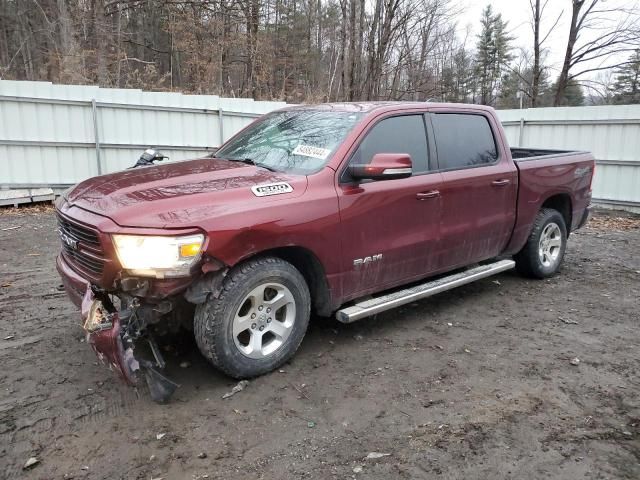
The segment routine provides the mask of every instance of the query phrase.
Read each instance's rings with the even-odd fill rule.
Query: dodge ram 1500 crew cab
[[[145,377],[154,400],[165,401],[176,386],[160,372],[164,363],[154,337],[183,328],[191,330],[203,355],[216,367],[236,379],[268,373],[290,358],[301,344],[312,312],[348,322],[511,268],[536,279],[553,275],[561,265],[570,232],[587,222],[595,160],[590,153],[509,148],[495,111],[484,106],[425,103],[347,103],[287,108],[264,115],[226,142],[214,155],[200,159],[132,169],[85,180],[66,192],[56,203],[62,249],[56,264],[69,297],[81,310],[88,341],[100,358],[132,385]]]

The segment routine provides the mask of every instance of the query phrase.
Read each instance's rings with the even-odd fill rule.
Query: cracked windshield
[[[273,170],[299,174],[313,174],[325,165],[334,151],[348,133],[362,117],[363,113],[310,110],[293,110],[295,111],[277,112],[267,115],[251,126],[216,153],[215,157],[252,163]]]

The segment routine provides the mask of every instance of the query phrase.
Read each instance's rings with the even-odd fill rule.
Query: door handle
[[[492,182],[492,186],[496,186],[498,187],[505,186],[511,183],[509,179],[499,179],[501,180],[496,180]]]
[[[432,190],[430,191],[417,193],[416,196],[417,199],[422,200],[433,198],[440,196],[440,192],[437,190]]]

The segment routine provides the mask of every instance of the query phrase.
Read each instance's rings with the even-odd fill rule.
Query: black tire
[[[537,215],[531,232],[526,244],[514,257],[516,264],[516,268],[519,273],[528,277],[540,279],[548,278],[558,272],[562,263],[566,248],[567,242],[567,231],[564,217],[556,210],[548,208],[543,208]],[[552,231],[554,223],[559,228],[560,244],[557,252],[557,256],[550,262],[550,256],[545,257],[541,252],[541,237],[548,227]]]
[[[304,278],[294,266],[280,258],[272,257],[265,257],[247,261],[231,270],[225,279],[220,294],[215,298],[210,296],[206,302],[197,306],[194,318],[194,335],[200,351],[215,367],[233,378],[249,378],[261,375],[277,368],[292,357],[299,347],[306,332],[309,321],[311,300],[309,290]],[[292,325],[286,339],[272,352],[262,358],[251,358],[241,351],[235,341],[240,341],[238,336],[234,339],[234,319],[247,302],[254,303],[246,298],[253,290],[273,281],[286,288],[293,298],[294,309],[291,313]],[[268,330],[266,319],[262,318],[262,325]],[[244,333],[253,337],[254,333],[248,329]],[[258,333],[254,327],[250,328]]]

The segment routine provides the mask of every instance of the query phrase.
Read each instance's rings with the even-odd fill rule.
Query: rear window
[[[466,114],[452,114],[446,113],[433,115],[432,120],[438,156],[439,168],[444,170],[457,169],[486,164],[490,164],[496,161],[498,157],[495,141],[487,118],[482,115]]]

